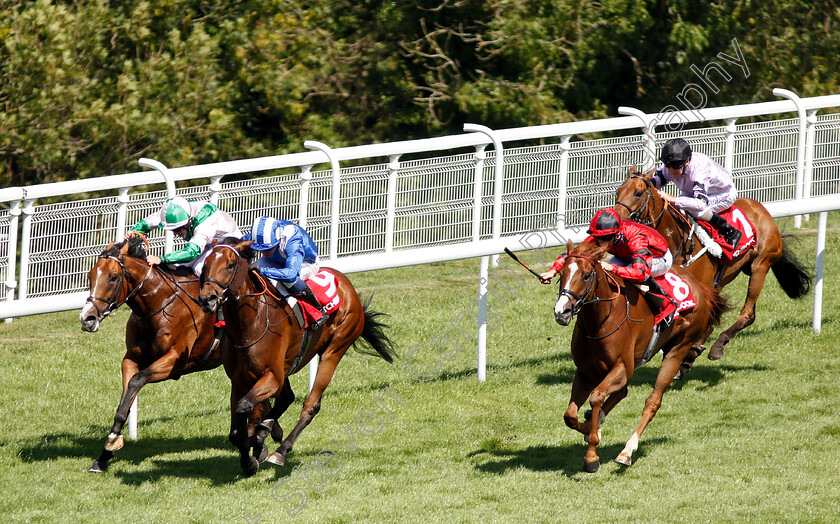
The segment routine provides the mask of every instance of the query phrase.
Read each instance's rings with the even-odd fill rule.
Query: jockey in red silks
[[[583,242],[592,242],[607,246],[607,251],[615,256],[608,262],[600,261],[604,270],[621,277],[628,282],[647,284],[653,293],[665,296],[665,294],[652,278],[666,273],[672,265],[672,257],[664,237],[653,228],[628,220],[622,220],[618,213],[612,209],[608,208],[597,211],[591,222],[587,232],[589,236]],[[562,268],[566,260],[565,252],[555,262],[549,270],[539,276],[542,284],[549,284],[551,280]],[[661,300],[655,302],[661,307]]]

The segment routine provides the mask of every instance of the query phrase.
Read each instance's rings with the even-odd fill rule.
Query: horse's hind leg
[[[309,424],[320,409],[322,395],[332,378],[339,360],[347,349],[334,353],[330,356],[323,359],[319,364],[315,380],[312,389],[304,402],[299,421],[279,447],[271,456],[272,462],[279,465],[283,465],[287,454],[290,452],[303,429]]]
[[[764,284],[768,270],[770,266],[766,259],[762,261],[757,261],[752,264],[752,269],[749,281],[746,301],[737,319],[729,328],[719,335],[708,355],[709,360],[718,360],[724,356],[724,346],[739,332],[750,325],[755,321],[755,306]]]
[[[295,399],[295,397],[290,385],[288,378],[286,378],[282,389],[270,414],[274,419],[274,423],[271,430],[272,437],[277,443],[282,443],[283,439],[283,431],[279,422],[279,417],[285,412]],[[283,458],[276,450],[267,458],[267,462],[277,465],[283,465]]]

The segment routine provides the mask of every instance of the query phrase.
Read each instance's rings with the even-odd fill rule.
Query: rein
[[[267,294],[280,301],[282,300],[269,290],[271,287],[261,275],[255,271],[251,272],[256,276],[262,287],[262,291],[250,294],[233,295],[231,289],[231,285],[236,279],[240,264],[237,265],[231,278],[227,283],[211,278],[205,278],[205,284],[209,283],[220,290],[216,293],[221,296],[220,303],[224,303],[229,299],[238,300],[242,298],[250,298],[257,297],[265,304],[265,328],[258,338],[251,343],[243,345],[231,344],[235,349],[246,349],[253,346],[262,340],[270,330],[273,327],[281,324],[294,313],[290,312],[282,319],[278,323],[274,324],[270,322],[268,306],[265,296]],[[212,249],[214,250],[221,247],[230,249],[236,254],[237,259],[241,260],[241,254],[232,246],[225,244],[219,244]]]
[[[601,298],[596,296],[589,301],[589,297],[597,287],[598,279],[596,268],[598,261],[586,256],[573,253],[569,253],[566,258],[580,258],[589,262],[594,268],[586,275],[589,275],[587,287],[581,296],[567,288],[561,289],[558,295],[558,299],[564,295],[575,299],[575,303],[572,307],[572,316],[577,315],[584,306],[601,302],[611,302],[621,295],[620,290],[620,286],[616,278],[609,273],[604,273],[607,278],[610,282],[609,287],[616,286],[616,293],[609,298]],[[606,338],[613,334],[628,320],[635,320],[630,318],[630,310],[629,299],[624,295],[626,309],[624,318],[614,329],[605,335],[595,336],[584,334],[587,338],[595,340]]]

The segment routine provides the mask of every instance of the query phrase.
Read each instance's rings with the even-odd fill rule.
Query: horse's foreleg
[[[665,391],[671,384],[683,359],[690,348],[692,343],[688,343],[678,348],[674,348],[665,355],[657,376],[653,391],[646,400],[641,421],[621,452],[616,458],[615,462],[628,466],[632,464],[632,454],[638,447],[639,440],[646,427],[658,411]]]
[[[752,273],[749,279],[746,301],[737,319],[729,328],[719,335],[708,355],[709,360],[718,360],[724,356],[724,346],[739,332],[750,325],[755,321],[755,306],[764,284],[766,277],[768,267],[761,263],[754,263]]]
[[[576,370],[572,385],[569,404],[564,415],[564,421],[568,427],[585,435],[589,434],[589,426],[590,422],[581,423],[579,419],[579,411],[596,385],[587,380]]]
[[[270,459],[273,463],[281,465],[284,464],[286,456],[291,450],[295,442],[304,428],[309,424],[320,409],[322,395],[332,378],[339,360],[344,352],[338,352],[338,356],[333,358],[326,358],[319,363],[318,369],[312,389],[304,402],[299,421],[283,442],[271,456]]]
[[[264,459],[261,440],[268,434],[267,428],[263,428],[261,438],[257,436],[256,423],[260,421],[261,404],[269,398],[277,394],[281,386],[273,373],[269,372],[261,376],[246,395],[236,402],[234,410],[237,416],[239,433],[237,441],[240,454],[240,463],[245,475],[250,476],[256,473],[259,468],[260,459]],[[250,450],[254,448],[254,457],[250,456]]]
[[[94,460],[88,471],[97,473],[106,471],[108,467],[108,462],[114,457],[114,452],[122,448],[124,444],[124,439],[121,433],[124,424],[127,419],[129,409],[140,387],[130,388],[132,378],[138,373],[139,368],[136,362],[127,358],[123,358],[121,369],[123,385],[121,398],[116,411],[114,419],[114,423],[106,439],[106,442],[99,457]]]
[[[598,471],[600,464],[596,449],[600,442],[601,434],[600,430],[601,410],[610,396],[617,392],[620,398],[609,407],[614,407],[615,403],[626,395],[626,388],[629,378],[623,362],[619,361],[609,372],[599,385],[595,387],[589,398],[590,405],[592,409],[589,432],[587,440],[588,446],[584,459],[584,471],[591,473]]]

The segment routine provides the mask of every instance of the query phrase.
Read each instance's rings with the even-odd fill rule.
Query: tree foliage
[[[687,0],[373,0],[266,0],[258,2],[229,0],[0,1],[0,183],[18,185],[96,176],[134,170],[139,156],[151,156],[173,166],[300,151],[303,140],[316,139],[336,146],[460,133],[464,121],[502,128],[614,115],[619,105],[632,105],[652,113],[672,102],[688,82],[698,82],[695,70],[716,60],[733,76],[708,95],[709,106],[767,100],[773,87],[788,87],[803,96],[837,93],[840,73],[834,63],[840,47],[839,10],[835,0],[813,2],[730,0],[695,2]],[[733,39],[738,42],[750,75],[717,58],[721,52],[733,55]]]

